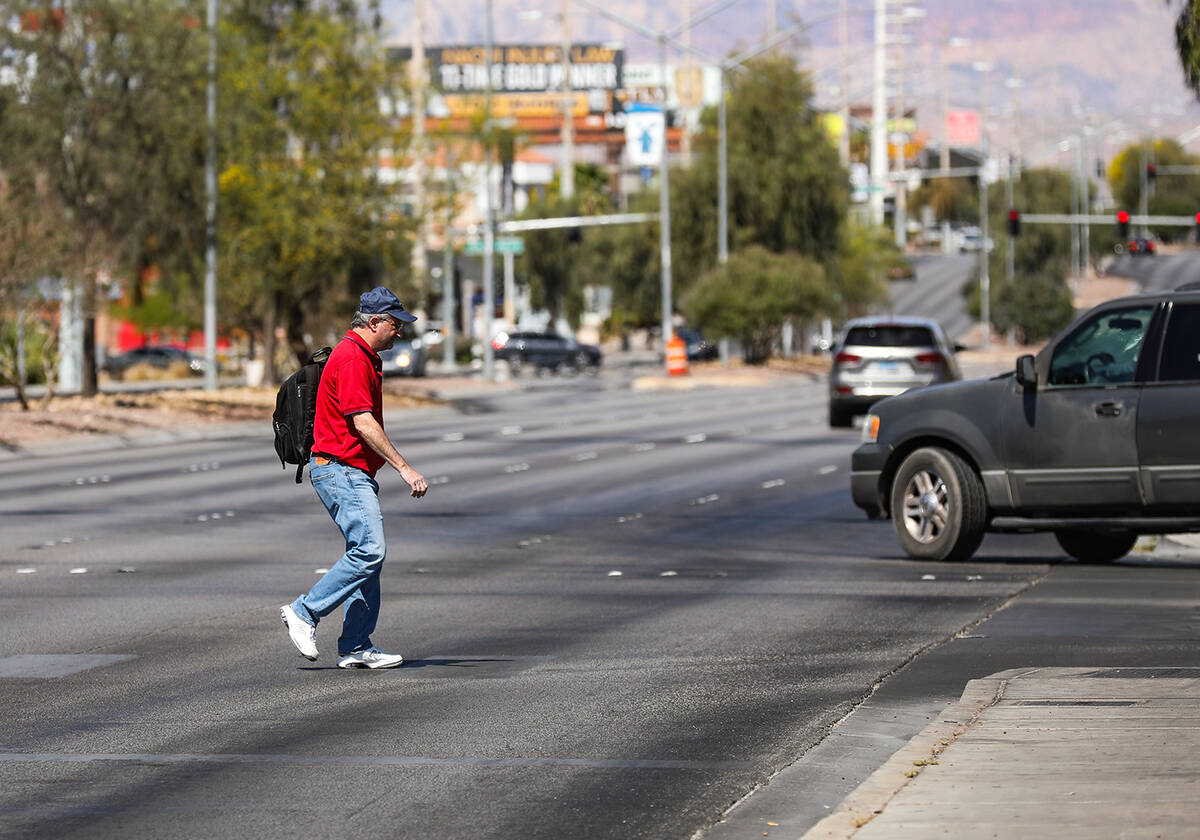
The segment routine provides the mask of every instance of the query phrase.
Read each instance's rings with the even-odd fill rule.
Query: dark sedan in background
[[[574,340],[551,331],[541,332],[500,332],[492,341],[494,358],[505,361],[515,373],[528,365],[536,369],[555,370],[562,368],[594,372],[602,362],[602,353],[598,347],[579,343]]]

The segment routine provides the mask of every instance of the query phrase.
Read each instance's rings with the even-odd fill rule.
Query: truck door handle
[[[1122,412],[1122,407],[1119,403],[1111,402],[1105,402],[1096,405],[1095,410],[1096,414],[1102,417],[1118,417]]]

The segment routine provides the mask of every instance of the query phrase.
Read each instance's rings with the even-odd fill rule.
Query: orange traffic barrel
[[[667,343],[666,357],[667,371],[668,375],[673,376],[687,375],[689,371],[686,344],[680,337],[674,335]]]

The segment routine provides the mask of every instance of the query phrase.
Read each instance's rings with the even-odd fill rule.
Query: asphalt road
[[[630,391],[625,374],[537,383],[519,391],[390,417],[387,426],[400,449],[434,484],[425,500],[410,500],[395,474],[380,481],[390,542],[377,644],[407,656],[405,668],[381,672],[346,672],[334,667],[336,615],[317,631],[323,657],[313,664],[297,656],[278,621],[277,607],[308,587],[341,551],[340,537],[310,490],[279,469],[265,431],[234,439],[0,462],[0,835],[16,837],[290,837],[296,834],[430,838],[682,838],[735,830],[761,837],[755,806],[787,807],[792,826],[811,824],[974,676],[1049,659],[1077,664],[1197,664],[1197,565],[1128,564],[1097,570],[1066,564],[1048,537],[988,537],[976,561],[952,566],[911,561],[900,554],[888,523],[868,523],[850,503],[845,470],[858,433],[826,429],[823,383],[648,393]],[[787,769],[722,823],[728,808]]]

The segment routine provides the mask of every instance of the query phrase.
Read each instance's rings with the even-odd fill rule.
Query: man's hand
[[[396,469],[412,489],[411,496],[415,498],[422,498],[428,490],[428,483],[422,475],[410,467],[391,443],[383,429],[369,412],[361,412],[350,416],[353,427],[359,436],[374,450]]]
[[[399,471],[402,478],[409,484],[412,489],[411,496],[415,498],[420,498],[425,495],[428,489],[428,484],[426,480],[422,475],[406,464]]]

